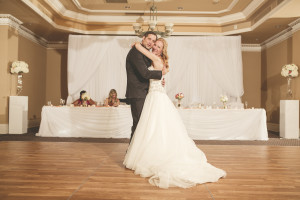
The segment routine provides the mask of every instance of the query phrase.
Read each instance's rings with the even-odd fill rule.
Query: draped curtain
[[[220,94],[230,96],[230,101],[239,102],[243,92],[242,64],[241,51],[241,40],[240,36],[195,36],[191,37],[187,36],[174,36],[166,39],[168,43],[168,48],[170,71],[166,76],[166,88],[168,96],[174,101],[174,97],[176,93],[180,92],[184,93],[185,97],[182,102],[185,106],[202,103],[207,105],[220,104]],[[68,90],[69,92],[68,103],[70,103],[79,97],[79,92],[84,89],[90,94],[91,98],[99,102],[103,102],[112,88],[117,90],[119,98],[125,98],[126,86],[126,57],[132,43],[141,40],[134,36],[98,36],[72,35],[69,37],[68,56]]]

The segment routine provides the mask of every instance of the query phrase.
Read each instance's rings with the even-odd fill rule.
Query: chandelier
[[[169,37],[173,32],[173,23],[165,23],[165,31],[163,32],[158,30],[157,26],[157,8],[154,4],[154,0],[153,1],[153,3],[151,7],[150,8],[150,19],[148,23],[148,30],[146,31],[143,31],[143,30],[140,23],[135,23],[133,24],[133,28],[135,32],[135,34],[139,37],[143,37],[144,35],[147,31],[151,31],[155,32],[156,34],[161,36],[162,37]]]

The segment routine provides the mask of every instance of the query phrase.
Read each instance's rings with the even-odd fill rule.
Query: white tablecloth
[[[105,138],[129,138],[131,130],[132,122],[131,112],[130,108],[126,107],[120,107],[116,108],[112,107],[68,107],[66,106],[62,107],[58,107],[44,106],[42,109],[42,118],[40,128],[36,136],[55,137],[82,137]]]
[[[129,107],[108,108],[104,107],[54,107],[44,106],[42,110],[42,119],[39,131],[36,136],[55,137],[84,137],[107,138],[129,138],[132,124],[131,112]],[[230,109],[226,110],[220,109],[178,109],[181,116],[191,138],[195,140],[268,140],[268,134],[266,124],[266,113],[264,109],[254,109],[238,110]]]
[[[264,109],[210,109],[212,110],[204,109],[180,109],[178,110],[182,117],[184,123],[187,128],[190,137],[196,140],[268,140],[268,135],[266,121],[266,113]]]

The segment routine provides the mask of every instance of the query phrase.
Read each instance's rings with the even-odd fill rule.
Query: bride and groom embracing
[[[205,155],[195,144],[193,140],[189,137],[186,129],[177,110],[167,95],[163,86],[162,81],[163,77],[169,70],[167,48],[167,42],[161,38],[157,39],[157,35],[150,31],[145,33],[141,43],[136,43],[129,52],[126,59],[127,85],[126,98],[130,101],[133,120],[132,132],[129,146],[123,164],[128,168],[134,170],[135,173],[143,177],[148,177],[151,184],[161,188],[176,187],[188,188],[198,184],[209,182],[216,182],[220,178],[226,176],[226,172],[213,166],[208,163]],[[152,52],[148,51],[152,48]]]

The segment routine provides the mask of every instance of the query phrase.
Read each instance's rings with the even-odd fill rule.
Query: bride
[[[190,138],[177,110],[167,95],[164,88],[161,83],[161,80],[157,80],[151,79],[149,91],[146,97],[140,120],[138,124],[131,142],[128,148],[123,164],[128,168],[134,170],[135,173],[143,177],[150,177],[149,182],[153,185],[157,186],[161,188],[176,187],[188,188],[198,184],[209,182],[216,182],[220,178],[226,176],[226,172],[213,166],[207,162],[205,154],[195,145],[194,141]],[[148,51],[138,43],[135,44],[135,47],[146,56],[152,60],[152,65],[148,70],[161,70],[164,68],[169,69],[167,50],[167,43],[164,39],[159,38],[154,45],[152,49],[152,53]]]

